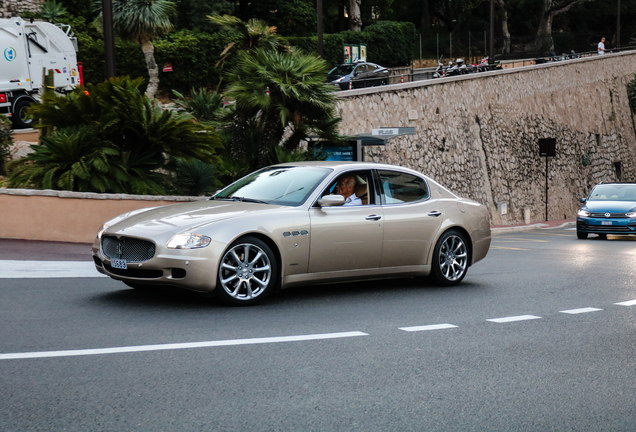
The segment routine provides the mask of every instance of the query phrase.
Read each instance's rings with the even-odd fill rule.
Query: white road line
[[[573,314],[587,313],[589,312],[602,311],[603,309],[588,307],[587,308],[583,308],[567,310],[559,311],[560,313]]]
[[[536,319],[540,319],[541,317],[530,315],[522,315],[520,316],[513,316],[500,318],[492,319],[487,319],[487,321],[499,323],[503,323],[519,321]]]
[[[422,326],[404,327],[398,329],[409,332],[423,331],[434,330],[448,329],[453,328],[457,328],[458,326],[450,324],[444,323],[446,324],[426,325]]]
[[[31,261],[9,260],[0,260],[0,278],[14,278],[24,279],[31,278],[74,278],[97,277],[107,277],[97,271],[93,262],[89,261]]]
[[[636,305],[636,300],[631,300],[629,301],[622,302],[616,303],[614,304],[618,305],[627,306],[632,306]]]
[[[355,331],[350,332],[346,332],[289,336],[227,340],[184,343],[119,347],[111,348],[56,351],[31,352],[19,353],[10,353],[0,354],[0,360],[57,357],[80,356],[104,354],[124,353],[152,351],[184,349],[206,347],[213,347],[286,342],[319,340],[365,336],[369,335],[366,333]]]

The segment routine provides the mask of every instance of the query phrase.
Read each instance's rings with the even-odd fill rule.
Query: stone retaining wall
[[[41,5],[43,2],[43,0],[0,0],[0,18],[8,18],[20,16],[21,13],[26,12],[33,12],[35,13],[40,12]]]
[[[400,84],[388,87],[363,89],[340,93],[337,108],[342,120],[340,132],[349,135],[368,132],[378,127],[415,127],[415,135],[394,138],[384,147],[366,147],[366,160],[403,165],[430,175],[461,195],[479,201],[489,207],[494,225],[524,223],[524,209],[530,209],[530,223],[545,220],[545,191],[546,169],[545,159],[539,156],[538,139],[557,138],[557,156],[549,160],[548,184],[549,219],[573,218],[580,205],[578,200],[588,194],[591,187],[601,181],[636,181],[636,140],[634,118],[628,104],[626,85],[636,74],[636,51],[464,76]],[[507,214],[500,214],[501,202],[506,204]]]
[[[91,243],[102,224],[118,215],[137,209],[205,199],[207,197],[150,196],[115,194],[83,193],[47,190],[0,189],[0,238],[4,238]]]

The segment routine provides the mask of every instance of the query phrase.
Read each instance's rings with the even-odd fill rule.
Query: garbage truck
[[[29,128],[31,121],[26,115],[26,110],[33,102],[38,102],[43,86],[44,75],[51,69],[54,73],[54,90],[61,93],[70,92],[81,83],[81,72],[78,68],[77,57],[77,41],[68,25],[55,25],[51,23],[39,21],[26,21],[21,18],[0,19],[0,113],[12,119],[15,128]]]

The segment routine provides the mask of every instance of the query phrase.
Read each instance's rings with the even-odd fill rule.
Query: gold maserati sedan
[[[135,288],[169,285],[202,292],[213,292],[224,302],[235,305],[251,305],[264,300],[271,292],[292,286],[395,277],[430,276],[440,285],[453,286],[464,280],[468,267],[486,257],[491,241],[489,214],[485,206],[471,200],[460,198],[438,183],[416,171],[391,165],[360,162],[298,162],[275,165],[257,171],[229,185],[207,200],[137,210],[117,217],[105,223],[99,231],[92,247],[94,261],[98,271]]]

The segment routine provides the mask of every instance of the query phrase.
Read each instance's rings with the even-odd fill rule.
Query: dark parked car
[[[350,82],[352,88],[360,88],[384,85],[389,84],[389,72],[387,68],[371,63],[362,62],[358,63],[344,64],[335,67],[329,72],[327,80],[329,84],[333,84],[343,90],[350,89]]]
[[[594,187],[588,198],[580,199],[585,205],[578,211],[577,222],[577,238],[586,239],[590,233],[598,235],[602,238],[606,238],[607,234],[621,235],[636,234],[636,183],[602,183]]]

